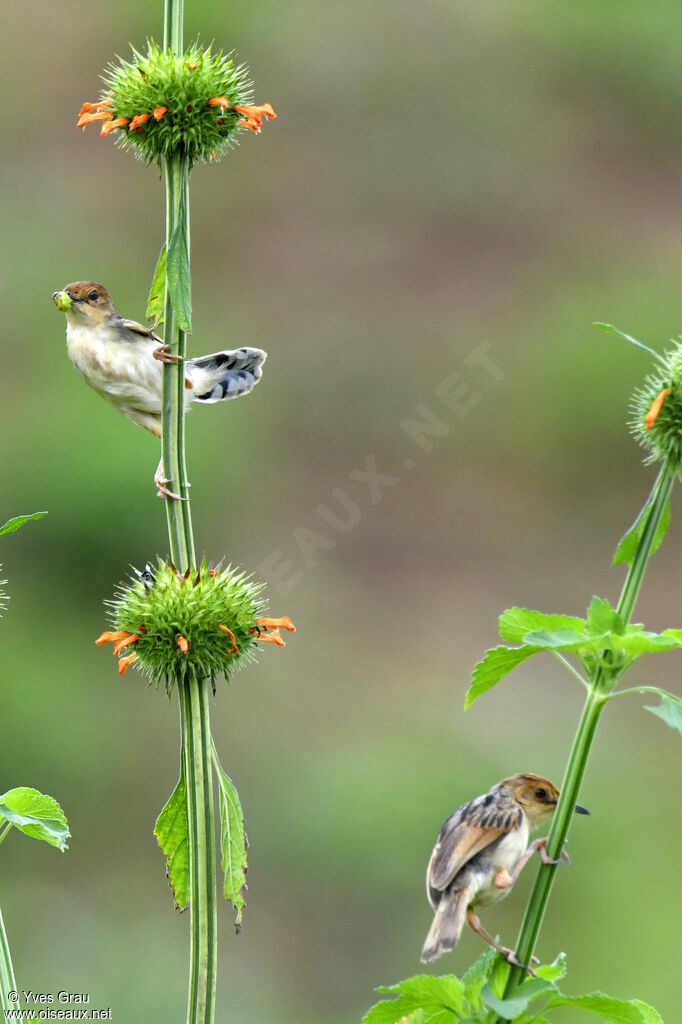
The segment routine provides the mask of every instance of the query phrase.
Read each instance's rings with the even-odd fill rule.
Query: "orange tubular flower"
[[[93,122],[101,120],[107,120],[111,118],[111,112],[107,110],[93,113],[82,113],[75,127],[84,127]]]
[[[133,653],[118,660],[118,671],[120,675],[124,674],[127,669],[133,662],[137,660],[137,655]]]
[[[234,634],[232,630],[225,626],[221,624],[219,624],[218,628],[223,631],[227,633],[231,637],[233,646],[232,649],[227,653],[238,653],[239,648],[236,643],[236,639]]]
[[[116,128],[125,126],[129,123],[129,119],[124,117],[120,117],[112,120],[108,120],[102,125],[101,132],[102,135],[108,135]]]
[[[292,631],[297,630],[290,618],[285,616],[280,618],[262,617],[255,620],[255,627],[251,632],[259,631],[258,641],[274,643],[279,646],[287,646],[279,631],[282,628]]]
[[[95,641],[96,645],[102,645],[109,642],[119,641],[123,638],[130,636],[130,634],[125,631],[120,630],[118,631],[104,631]]]
[[[651,431],[664,403],[665,398],[672,392],[672,388],[669,387],[664,389],[655,397],[645,418],[646,429]]]
[[[134,130],[136,129],[150,119],[151,115],[148,113],[142,113],[134,116],[130,122],[130,130]]]
[[[112,107],[112,100],[102,100],[95,102],[84,102],[78,115],[81,116],[85,113],[105,107]]]
[[[155,108],[153,112],[153,116],[156,121],[159,121],[163,115],[167,112],[168,108],[167,106],[162,106]]]
[[[177,644],[180,648],[182,652],[186,654],[189,647],[189,642],[184,636],[180,635],[177,638]]]
[[[235,105],[234,108],[237,112],[243,115],[244,119],[238,123],[243,126],[248,127],[255,132],[260,131],[264,117],[275,119],[277,116],[271,104],[267,103],[260,105]]]
[[[113,653],[117,656],[120,651],[130,644],[136,642],[139,638],[139,633],[130,634],[120,639],[114,644]]]
[[[215,97],[208,100],[208,105],[220,107],[224,109],[228,109],[229,105],[229,100],[224,95],[219,97]]]

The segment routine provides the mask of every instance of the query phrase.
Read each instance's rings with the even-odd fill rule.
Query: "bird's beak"
[[[591,813],[586,808],[578,804],[576,804],[575,809],[575,813],[584,814],[584,815],[588,815]]]
[[[72,306],[72,300],[66,291],[57,291],[52,294],[52,298],[59,310],[66,313]]]

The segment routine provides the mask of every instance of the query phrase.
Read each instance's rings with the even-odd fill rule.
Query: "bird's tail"
[[[443,894],[436,910],[433,921],[427,936],[422,950],[421,961],[425,963],[436,959],[456,946],[462,933],[466,915],[468,899],[468,890],[464,888],[454,892]]]
[[[250,392],[262,376],[262,367],[266,357],[266,352],[256,348],[243,347],[236,350],[219,352],[187,360],[184,365],[186,375],[191,385],[194,400],[207,403],[212,403],[227,399],[239,397]]]

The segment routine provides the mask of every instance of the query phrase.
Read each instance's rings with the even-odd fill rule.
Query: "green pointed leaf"
[[[191,283],[188,240],[185,228],[185,221],[184,200],[181,198],[178,220],[169,242],[166,258],[166,275],[172,305],[178,325],[184,332],[191,332]]]
[[[602,1020],[612,1024],[648,1024],[647,1019],[636,1001],[625,1001],[614,999],[602,993],[597,992],[582,996],[570,997],[557,994],[550,999],[547,1008],[559,1006],[570,1006],[586,1010],[601,1016]]]
[[[497,953],[492,947],[487,947],[486,949],[466,972],[462,979],[464,987],[464,996],[468,1004],[475,1009],[481,1007],[480,994],[484,986],[490,977]]]
[[[650,500],[643,508],[635,522],[620,541],[613,558],[613,565],[624,563],[630,566],[636,554],[647,520],[651,505]],[[670,523],[670,500],[668,500],[663,511],[656,530],[651,550],[652,555],[660,546]]]
[[[496,997],[489,985],[480,992],[483,1003],[505,1020],[515,1020],[524,1013],[532,1000],[550,991],[556,991],[554,984],[550,981],[540,978],[532,978],[527,980],[515,991],[514,995],[504,999]]]
[[[240,931],[245,903],[244,894],[246,881],[248,840],[244,828],[244,817],[236,788],[221,766],[214,745],[212,755],[219,786],[219,802],[221,822],[221,838],[222,866],[224,874],[224,897],[231,902],[236,911],[235,926]]]
[[[535,968],[538,977],[552,982],[556,982],[562,979],[567,974],[566,954],[560,953],[554,961],[550,964],[541,964]]]
[[[610,640],[608,633],[600,638],[588,637],[577,633],[571,629],[559,629],[549,632],[545,629],[536,631],[527,634],[524,642],[529,646],[538,650],[577,650],[581,648],[593,649],[601,644],[594,644],[597,639],[601,642]]]
[[[65,815],[58,802],[51,797],[31,788],[21,787],[10,790],[0,796],[0,820],[5,819],[26,835],[46,842],[50,845],[64,851],[68,848],[66,841],[70,835]]]
[[[586,632],[590,637],[599,636],[605,633],[614,633],[619,634],[623,632],[625,627],[622,618],[606,599],[602,599],[595,596],[592,600],[587,612],[587,625]]]
[[[666,691],[660,690],[661,702],[658,706],[645,706],[645,709],[663,720],[669,727],[682,733],[682,700],[676,696]]]
[[[153,321],[153,327],[156,328],[163,322],[164,314],[164,299],[166,280],[166,246],[164,242],[157,262],[151,287],[148,298],[146,317]]]
[[[648,1004],[638,999],[633,999],[631,1002],[633,1006],[637,1007],[642,1015],[642,1020],[643,1024],[664,1024],[663,1019],[657,1010],[656,1010]]]
[[[625,634],[614,638],[615,645],[629,657],[637,657],[645,653],[664,651],[675,649],[682,646],[682,631],[676,630],[666,630],[661,635],[636,628],[629,627]]]
[[[180,778],[168,801],[162,810],[155,824],[154,834],[160,847],[166,858],[167,874],[177,909],[183,910],[188,906],[190,890],[188,825],[186,799],[186,787],[183,767],[181,766]]]
[[[7,521],[4,525],[0,527],[0,536],[16,531],[28,521],[43,517],[48,514],[47,511],[41,511],[36,513],[14,517]]]
[[[454,975],[436,976],[423,974],[411,977],[395,985],[391,986],[378,988],[377,991],[392,994],[398,994],[411,1001],[414,1008],[421,1007],[426,1009],[431,1006],[441,1009],[445,1009],[460,1013],[464,1012],[464,983]]]
[[[483,658],[474,668],[470,685],[465,698],[465,710],[471,706],[476,699],[496,685],[501,679],[523,661],[537,652],[535,648],[527,646],[516,648],[511,648],[504,646],[500,646],[487,651]]]
[[[546,614],[538,611],[517,607],[513,607],[503,612],[499,619],[499,632],[502,639],[512,643],[521,643],[529,632],[543,629],[549,632],[560,629],[570,629],[581,635],[586,625],[585,620],[577,617],[558,614]]]

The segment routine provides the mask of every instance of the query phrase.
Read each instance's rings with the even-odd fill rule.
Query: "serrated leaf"
[[[630,566],[636,554],[647,521],[651,506],[650,499],[640,512],[635,522],[622,538],[619,543],[613,558],[613,565],[624,563]],[[657,527],[651,549],[651,554],[655,553],[661,544],[669,525],[671,516],[670,499],[665,506]]]
[[[184,199],[181,198],[177,223],[169,241],[166,259],[166,276],[172,305],[178,325],[184,332],[191,332],[191,282],[189,256],[189,246],[185,226],[186,220],[184,206]]]
[[[600,1015],[602,1019],[610,1024],[645,1024],[646,1020],[640,1007],[636,1005],[638,1001],[625,1001],[614,999],[602,993],[596,992],[584,996],[572,997],[560,995],[553,996],[547,1004],[547,1008],[558,1006],[570,1006],[586,1010]]]
[[[500,646],[487,651],[482,660],[475,665],[470,685],[465,698],[465,710],[471,706],[476,699],[496,685],[501,679],[523,661],[537,652],[539,648],[528,647],[512,648]]]
[[[31,514],[16,516],[7,521],[4,525],[0,527],[0,536],[16,531],[28,521],[41,518],[48,514],[47,511],[42,511]]]
[[[498,625],[501,638],[507,642],[521,643],[529,632],[544,629],[550,632],[560,629],[570,629],[581,635],[586,624],[584,619],[577,617],[560,614],[548,614],[533,610],[517,607],[513,607],[503,612],[499,619]]]
[[[551,632],[542,629],[527,634],[523,641],[529,646],[538,650],[576,650],[580,648],[594,649],[596,637],[587,638],[571,629],[558,629]],[[608,634],[598,640],[609,640]]]
[[[164,242],[159,256],[155,270],[148,298],[146,315],[148,319],[153,320],[153,327],[156,328],[163,322],[164,314],[164,299],[166,280],[166,246]]]
[[[464,1012],[464,983],[454,975],[436,976],[423,974],[411,977],[395,985],[379,988],[378,991],[390,994],[397,994],[411,1001],[414,1008],[421,1007],[425,1009],[432,1006],[437,1008],[450,1010],[460,1013]]]
[[[614,645],[624,652],[627,657],[636,657],[645,653],[665,651],[682,647],[682,631],[676,630],[667,630],[660,634],[641,630],[628,628],[625,634],[614,638]]]
[[[643,1024],[665,1024],[660,1014],[652,1007],[648,1004],[638,999],[631,1000],[632,1005],[637,1007],[642,1015],[642,1020]]]
[[[157,819],[153,832],[166,859],[167,868],[166,872],[177,909],[183,910],[188,906],[190,891],[188,826],[184,769],[181,764],[180,778],[173,792]]]
[[[556,982],[562,979],[566,975],[567,971],[566,957],[565,953],[560,953],[554,961],[550,964],[541,964],[535,968],[537,976],[541,978],[552,982]]]
[[[244,894],[247,869],[247,852],[248,844],[244,826],[244,817],[236,788],[221,766],[213,744],[212,755],[219,786],[219,802],[221,822],[221,838],[222,866],[224,874],[224,897],[231,902],[236,911],[235,925],[240,931],[245,903]]]
[[[676,696],[664,690],[660,690],[661,703],[657,706],[645,706],[646,710],[660,718],[671,728],[678,731],[682,734],[682,700]]]
[[[480,992],[489,979],[497,955],[493,947],[487,947],[485,950],[463,976],[462,980],[464,987],[464,996],[468,1004],[474,1008],[480,1007]]]
[[[590,637],[599,636],[605,633],[612,633],[621,634],[625,628],[622,618],[606,599],[599,598],[595,596],[592,600],[587,612],[587,620],[586,632]]]
[[[43,841],[63,852],[68,848],[66,841],[70,835],[66,818],[60,804],[50,796],[28,787],[20,787],[11,790],[0,796],[0,817],[5,819],[20,831],[29,836]]]
[[[513,996],[503,999],[495,996],[490,986],[485,986],[481,993],[483,1003],[505,1020],[513,1021],[523,1014],[532,1000],[550,991],[556,991],[554,984],[550,981],[539,978],[532,978],[527,980],[515,991]]]

